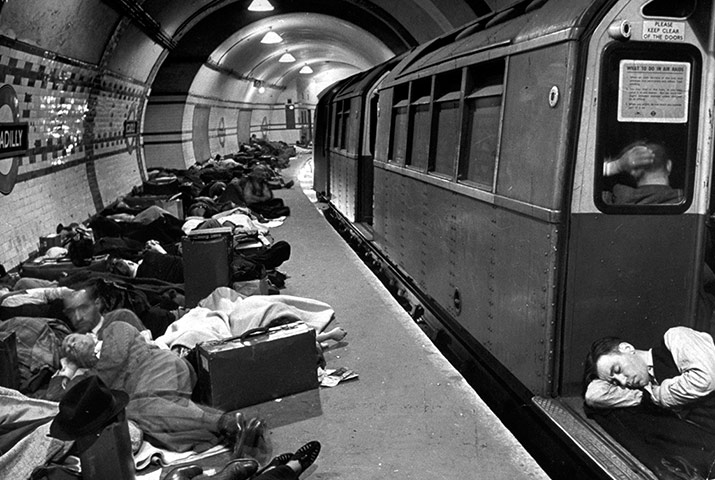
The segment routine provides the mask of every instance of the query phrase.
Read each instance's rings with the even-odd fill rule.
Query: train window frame
[[[458,166],[459,153],[462,134],[463,96],[463,68],[438,74],[435,78],[434,83],[433,121],[432,134],[433,138],[429,154],[428,173],[454,181]],[[442,117],[443,112],[451,112],[451,117]],[[446,125],[446,134],[441,133]],[[443,158],[449,158],[449,161],[444,161]],[[448,122],[453,119],[453,125]],[[448,104],[449,108],[445,109]]]
[[[409,84],[394,86],[393,93],[393,102],[390,114],[390,131],[388,149],[388,162],[394,163],[400,165],[405,165],[407,154],[407,145],[408,137],[407,133],[409,128],[408,121],[409,93]]]
[[[428,172],[431,145],[432,119],[433,77],[426,77],[415,80],[410,83],[410,102],[408,108],[408,123],[407,130],[408,134],[405,167],[421,172]]]
[[[499,58],[485,63],[468,67],[465,73],[463,83],[463,109],[461,130],[460,153],[457,176],[458,182],[494,193],[497,175],[503,125],[504,99],[506,88],[506,77],[507,65],[506,58]],[[498,105],[485,105],[481,107],[498,108],[489,125],[492,129],[494,141],[493,150],[493,158],[489,161],[483,161],[482,167],[488,167],[485,175],[479,177],[470,175],[471,168],[480,165],[479,158],[472,160],[472,139],[478,103],[494,102],[498,100]]]
[[[343,124],[342,119],[342,114],[343,102],[339,100],[336,104],[335,115],[333,121],[333,129],[332,144],[332,148],[339,149],[340,143],[341,132],[341,128]]]
[[[350,123],[351,103],[349,98],[341,101],[342,105],[341,114],[341,127],[340,134],[339,149],[343,150],[347,150],[347,132],[349,131]]]
[[[699,102],[701,86],[702,55],[695,46],[687,44],[668,44],[668,50],[663,49],[663,43],[635,42],[624,43],[614,42],[605,47],[601,60],[601,75],[599,79],[599,96],[594,167],[593,201],[598,210],[607,214],[677,214],[685,212],[692,204],[694,187],[700,108]],[[687,109],[684,121],[647,120],[642,122],[635,121],[631,118],[618,119],[618,93],[621,73],[619,64],[623,61],[637,61],[655,63],[659,62],[674,63],[688,62],[690,66],[688,92],[689,98],[683,107]],[[683,191],[683,199],[677,203],[631,204],[617,204],[608,202],[604,197],[605,192],[612,194],[613,187],[618,183],[627,185],[628,174],[621,174],[607,177],[604,173],[604,163],[615,158],[619,150],[641,138],[663,144],[676,167],[673,171],[674,180],[671,184]],[[680,164],[675,163],[680,158]]]

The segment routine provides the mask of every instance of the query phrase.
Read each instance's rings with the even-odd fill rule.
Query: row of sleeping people
[[[224,412],[193,401],[197,373],[186,355],[199,343],[236,336],[253,328],[302,321],[316,329],[316,367],[323,365],[322,348],[328,340],[341,340],[344,330],[323,331],[335,314],[330,306],[317,300],[280,295],[279,289],[286,277],[276,268],[290,256],[290,245],[277,241],[267,248],[247,254],[234,251],[231,267],[231,287],[219,287],[192,309],[185,308],[181,239],[194,229],[230,226],[234,231],[259,230],[266,233],[267,217],[247,206],[237,206],[211,215],[190,215],[184,221],[153,205],[130,217],[95,216],[89,223],[91,231],[79,225],[63,228],[68,252],[75,254],[72,262],[77,268],[51,279],[0,273],[0,333],[16,335],[18,379],[15,389],[2,389],[3,433],[0,438],[0,470],[14,472],[13,478],[25,478],[33,469],[60,461],[71,451],[72,443],[46,436],[48,418],[56,414],[57,404],[72,388],[95,377],[110,389],[128,394],[126,410],[134,452],[145,442],[172,451],[202,451],[216,444],[259,449],[265,425],[258,419],[245,422],[239,412]],[[12,406],[19,401],[28,406],[40,401],[34,414],[30,407],[16,411]],[[288,475],[299,473],[301,462],[297,462]],[[100,255],[107,258],[100,262],[89,261]],[[259,163],[252,168],[259,172],[264,165]],[[309,456],[317,454],[313,443]],[[36,448],[27,448],[22,439]],[[110,223],[118,228],[102,228]]]

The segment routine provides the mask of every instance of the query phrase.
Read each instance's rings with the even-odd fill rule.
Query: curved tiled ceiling
[[[191,87],[190,81],[205,67],[217,67],[220,71],[251,80],[258,80],[275,85],[284,85],[294,80],[300,67],[305,63],[309,63],[317,76],[330,69],[337,75],[345,76],[367,68],[409,48],[417,43],[407,29],[381,8],[371,2],[348,0],[303,0],[299,1],[271,0],[275,8],[272,12],[247,12],[248,1],[224,3],[223,7],[210,10],[207,5],[202,12],[197,12],[175,30],[176,44],[156,71],[152,83],[152,91],[156,94],[187,93]],[[284,37],[282,44],[266,45],[260,43],[260,39],[270,26]],[[284,64],[271,60],[283,53],[287,48],[298,60],[293,64]]]
[[[239,72],[248,77],[279,86],[290,84],[299,74],[300,69],[307,63],[314,71],[314,75],[325,75],[337,79],[368,68],[395,55],[375,36],[351,23],[325,15],[313,13],[291,13],[273,16],[258,21],[235,32],[210,54],[208,62],[221,68]],[[263,44],[259,42],[269,29],[282,36],[283,42],[276,44]],[[297,60],[292,63],[281,63],[277,60],[286,52],[290,52]]]

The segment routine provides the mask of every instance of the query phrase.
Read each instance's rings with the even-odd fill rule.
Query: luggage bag
[[[230,265],[232,258],[232,237],[230,228],[213,228],[215,229],[195,230],[190,232],[188,236],[182,239],[182,254],[184,274],[185,306],[189,308],[195,307],[199,301],[211,294],[217,287],[229,285],[231,277]]]
[[[316,331],[301,321],[276,327],[251,329],[240,336],[219,341],[197,344],[197,397],[200,402],[225,410],[232,410],[312,389],[318,387],[316,339]]]

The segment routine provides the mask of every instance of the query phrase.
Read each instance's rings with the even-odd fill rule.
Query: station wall
[[[39,236],[54,233],[58,223],[81,222],[142,181],[144,168],[136,134],[124,136],[125,121],[139,122],[147,89],[144,84],[115,74],[79,60],[64,56],[0,35],[0,86],[9,85],[18,99],[19,121],[28,125],[28,148],[17,160],[18,168],[12,189],[7,195],[0,195],[0,262],[9,271],[38,249]],[[10,106],[0,104],[0,112]],[[0,169],[0,175],[9,173]]]

